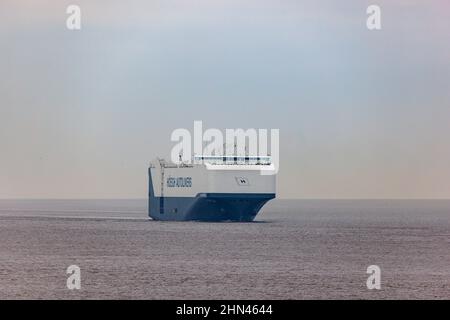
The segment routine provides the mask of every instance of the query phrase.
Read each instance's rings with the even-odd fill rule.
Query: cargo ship
[[[270,171],[273,167],[270,156],[241,157],[229,156],[195,156],[191,163],[182,163],[176,164],[167,162],[163,159],[156,159],[152,161],[148,170],[149,180],[149,193],[148,214],[153,220],[176,221],[194,220],[199,221],[235,221],[248,222],[253,221],[264,204],[276,196],[276,174],[263,174],[263,171]]]

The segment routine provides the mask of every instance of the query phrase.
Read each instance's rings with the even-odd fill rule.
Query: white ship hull
[[[262,175],[260,170],[267,168],[257,165],[233,164],[225,164],[221,165],[208,163],[202,164],[176,166],[166,164],[160,161],[154,161],[149,169],[149,216],[156,220],[187,220],[220,221],[228,220],[233,221],[252,221],[265,203],[271,199],[275,198],[276,179],[275,175]]]

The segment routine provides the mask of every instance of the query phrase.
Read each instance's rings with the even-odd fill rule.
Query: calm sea
[[[450,299],[450,200],[276,200],[265,206],[254,223],[157,222],[146,219],[146,200],[0,200],[0,299],[283,299],[420,299]],[[368,265],[378,265],[381,270],[381,290],[368,290],[366,285]],[[68,290],[66,268],[71,265],[78,265],[81,269],[81,290]]]

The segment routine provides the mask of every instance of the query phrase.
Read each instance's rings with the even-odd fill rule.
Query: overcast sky
[[[281,144],[278,196],[282,198],[450,198],[450,6],[448,1],[398,0],[381,1],[197,0],[134,0],[128,1],[94,0],[1,0],[0,8],[0,198],[145,198],[147,194],[147,164],[155,156],[168,156],[173,145],[169,136],[175,128],[192,129],[194,120],[202,120],[206,128],[279,128]],[[377,3],[382,9],[382,30],[370,32],[366,27],[366,7]],[[82,30],[70,32],[66,27],[66,6],[78,4],[82,11]]]

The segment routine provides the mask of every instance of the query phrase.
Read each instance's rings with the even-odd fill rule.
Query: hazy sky
[[[147,193],[147,163],[156,156],[168,156],[173,145],[169,136],[175,128],[192,128],[194,120],[203,120],[205,127],[226,128],[280,128],[281,147],[278,193],[281,198],[450,198],[450,5],[448,1],[398,0],[381,1],[197,0],[139,0],[123,1],[101,0],[0,0],[0,198],[145,198]],[[376,3],[382,8],[382,31],[369,31],[366,27],[366,7]],[[82,31],[69,31],[66,27],[66,6],[78,4],[82,11]]]

